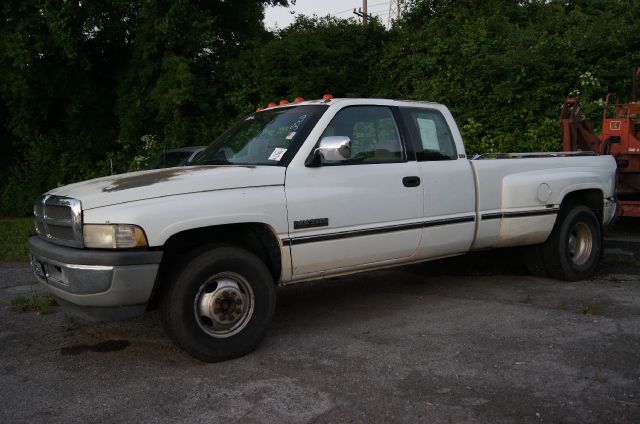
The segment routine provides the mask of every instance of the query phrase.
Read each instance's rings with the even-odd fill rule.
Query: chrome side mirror
[[[345,136],[328,136],[320,139],[319,147],[314,150],[314,155],[319,156],[328,161],[343,161],[349,159],[351,156],[351,141],[349,137]]]

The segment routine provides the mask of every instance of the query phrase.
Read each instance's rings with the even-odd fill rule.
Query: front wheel
[[[259,258],[244,249],[232,247],[218,247],[199,253],[184,261],[175,281],[163,297],[160,307],[163,326],[170,337],[181,347],[196,358],[208,362],[215,362],[244,355],[254,349],[262,338],[274,315],[276,299],[275,286],[269,270]]]
[[[602,232],[600,223],[592,210],[585,206],[576,206],[566,212],[561,213],[552,234],[542,247],[544,262],[547,270],[554,278],[574,281],[584,279],[593,275],[598,264],[602,253]]]

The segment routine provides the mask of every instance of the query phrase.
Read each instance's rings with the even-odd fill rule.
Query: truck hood
[[[50,191],[47,194],[69,197],[80,200],[85,210],[122,203],[167,196],[218,190],[279,185],[284,185],[285,175],[285,168],[278,166],[203,165],[161,169],[129,173],[104,177],[63,186]]]

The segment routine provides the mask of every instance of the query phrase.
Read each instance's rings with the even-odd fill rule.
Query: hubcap
[[[199,288],[194,304],[194,312],[199,326],[209,335],[220,338],[228,337],[238,333],[247,325],[253,313],[254,307],[254,296],[250,285],[241,275],[229,272],[225,272],[212,276]]]
[[[577,265],[582,265],[588,261],[591,255],[593,247],[593,234],[587,225],[583,223],[577,223],[571,230],[567,242],[567,247],[569,255],[573,263]]]

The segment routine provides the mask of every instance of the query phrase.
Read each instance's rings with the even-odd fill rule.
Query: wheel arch
[[[205,249],[209,246],[220,245],[228,245],[242,248],[254,254],[264,262],[276,283],[280,280],[282,273],[282,244],[273,228],[267,224],[256,222],[249,222],[201,227],[178,232],[167,239],[162,248],[164,252],[163,259],[159,269],[155,286],[150,300],[148,304],[148,309],[155,308],[168,285],[175,274],[176,267],[184,256],[198,249]]]
[[[589,207],[594,213],[601,224],[603,220],[604,197],[603,192],[600,188],[587,188],[585,189],[579,189],[565,193],[560,203],[560,212],[565,214],[574,207],[578,205],[583,205]]]

